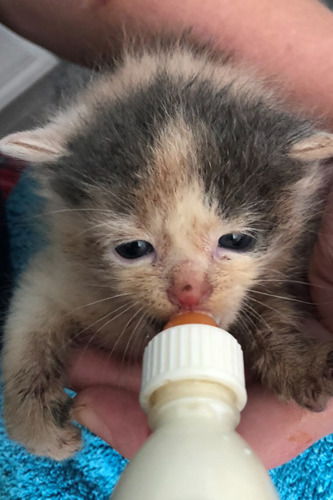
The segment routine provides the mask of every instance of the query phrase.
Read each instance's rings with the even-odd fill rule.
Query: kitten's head
[[[191,309],[211,312],[225,328],[235,319],[248,290],[274,269],[282,272],[292,263],[293,252],[311,219],[322,178],[320,162],[333,155],[333,139],[331,135],[314,131],[307,122],[282,111],[269,94],[244,73],[227,64],[219,65],[205,56],[192,54],[190,50],[179,47],[173,51],[144,51],[139,55],[127,55],[114,73],[97,77],[70,108],[57,116],[44,128],[12,135],[0,141],[0,148],[4,153],[30,161],[52,209],[61,212],[62,218],[55,217],[55,238],[87,274],[87,283],[93,280],[109,295],[108,287],[142,317],[141,313],[158,325],[180,310]]]

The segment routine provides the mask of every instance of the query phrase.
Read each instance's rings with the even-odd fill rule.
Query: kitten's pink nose
[[[202,303],[209,298],[212,292],[212,287],[207,280],[195,279],[195,277],[190,278],[177,280],[173,285],[167,292],[170,302],[174,304],[179,306],[184,309],[191,309],[197,306]]]

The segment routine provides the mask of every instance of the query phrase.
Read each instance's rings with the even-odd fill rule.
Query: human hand
[[[141,409],[139,403],[139,394],[141,379],[141,367],[137,365],[123,364],[109,357],[103,351],[83,348],[75,353],[69,373],[69,378],[71,385],[78,393],[74,401],[74,418],[108,443],[126,458],[131,458],[144,442],[150,433],[146,416]]]
[[[90,349],[76,354],[70,374],[71,382],[78,392],[75,401],[74,417],[83,425],[87,427],[127,458],[131,458],[150,435],[147,420],[139,405],[140,368],[136,366],[122,366],[113,360],[109,360],[105,354]],[[299,408],[295,403],[282,403],[272,394],[267,392],[260,385],[254,385],[248,388],[248,402],[242,414],[242,419],[238,431],[257,454],[268,469],[282,464],[296,456],[320,438],[332,432],[333,403],[329,403],[327,410],[320,414]]]

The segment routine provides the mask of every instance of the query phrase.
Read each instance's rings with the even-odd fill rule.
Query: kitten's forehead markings
[[[196,173],[196,144],[192,129],[186,123],[182,116],[170,119],[168,124],[161,130],[152,148],[152,177],[155,181],[157,185],[161,183],[170,183],[173,189],[177,182],[184,183]]]
[[[154,205],[163,211],[163,218],[167,217],[176,208],[180,219],[184,211],[177,209],[178,205],[186,209],[185,197],[189,197],[185,194],[190,192],[192,199],[192,207],[202,202],[204,195],[203,186],[199,178],[198,172],[197,155],[197,146],[193,131],[186,123],[182,116],[178,116],[170,120],[159,133],[155,140],[151,150],[151,160],[150,158],[148,181],[145,185],[145,197],[148,201],[152,199]]]
[[[198,260],[203,251],[210,249],[210,235],[218,225],[218,221],[214,212],[205,205],[203,192],[198,183],[194,182],[183,188],[175,199],[164,225],[163,230],[166,240],[175,253],[182,254],[184,258]]]
[[[163,242],[164,249],[168,254],[171,248],[175,259],[181,258],[199,260],[204,253],[209,254],[217,242],[218,236],[244,227],[244,220],[223,220],[223,215],[219,214],[217,200],[211,199],[205,191],[204,184],[199,174],[198,155],[197,156],[198,140],[194,131],[186,123],[183,117],[180,115],[175,118],[169,120],[168,124],[161,130],[153,145],[148,179],[140,193],[140,214],[139,218],[153,235],[159,235],[158,240]]]
[[[125,54],[123,62],[115,72],[106,74],[97,78],[83,94],[84,100],[91,113],[95,104],[107,101],[111,102],[117,99],[124,99],[134,91],[139,90],[146,90],[154,81],[157,75],[166,75],[178,83],[184,81],[184,83],[191,82],[195,80],[209,82],[217,91],[226,86],[230,86],[230,92],[236,95],[241,94],[256,97],[262,95],[262,89],[257,77],[255,85],[252,80],[251,73],[248,69],[235,68],[232,64],[212,61],[207,53],[207,57],[199,56],[180,46],[170,50],[162,51],[158,54],[151,52],[145,52],[140,55],[129,52]]]
[[[161,130],[152,147],[149,169],[148,181],[144,182],[140,194],[140,209],[141,219],[145,220],[145,224],[154,235],[159,234],[159,240],[164,242],[165,249],[181,250],[187,254],[193,250],[193,246],[198,247],[200,241],[203,236],[203,228],[209,224],[212,213],[204,203],[205,196],[203,184],[199,179],[196,151],[197,147],[193,132],[180,115],[174,119],[170,119],[168,124]]]
[[[175,202],[175,198],[181,195],[183,187],[188,185],[192,169],[192,178],[194,175],[195,166],[192,152],[195,148],[192,132],[181,117],[169,121],[156,137],[153,145],[151,146],[150,157],[146,173],[142,179],[136,194],[139,201],[138,208],[141,219],[146,220],[148,225],[152,224],[150,219],[155,218],[157,222],[165,218],[169,212],[171,207]]]
[[[70,137],[89,125],[93,120],[98,118],[98,107],[102,104],[125,98],[135,91],[148,89],[149,85],[153,83],[157,75],[167,75],[176,82],[191,82],[195,79],[209,82],[217,91],[229,84],[229,91],[235,95],[242,95],[254,98],[262,93],[258,80],[255,86],[248,71],[235,68],[229,63],[222,64],[211,60],[208,53],[206,58],[197,55],[179,47],[156,54],[148,52],[138,55],[129,52],[125,54],[123,61],[115,72],[111,72],[93,79],[86,89],[80,92],[72,105],[64,111],[56,115],[51,123],[54,128],[60,130],[64,142]]]

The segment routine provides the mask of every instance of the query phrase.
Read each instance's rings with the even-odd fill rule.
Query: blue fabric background
[[[0,418],[0,500],[7,500],[98,500],[107,500],[119,476],[126,464],[126,460],[95,436],[84,429],[85,448],[73,458],[62,463],[56,463],[50,460],[34,457],[25,452],[20,446],[10,441],[6,436],[3,423]],[[321,440],[301,455],[287,464],[271,471],[271,476],[276,485],[282,500],[333,500],[333,434]],[[41,245],[42,235],[36,229],[36,222],[39,223],[41,217],[35,217],[40,211],[41,203],[33,192],[33,183],[24,174],[6,205],[10,232],[11,257],[16,275],[23,269],[32,253]]]

